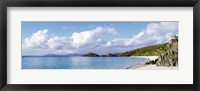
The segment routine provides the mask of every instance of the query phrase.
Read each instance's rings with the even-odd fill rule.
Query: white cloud
[[[66,37],[61,37],[55,36],[49,39],[48,40],[46,44],[46,46],[47,44],[49,48],[56,49],[65,49],[63,48],[68,47],[69,48],[71,44],[71,40],[70,39]]]
[[[56,52],[60,52],[61,51],[66,52],[67,50],[69,54],[71,52],[75,52],[82,49],[79,48],[85,49],[83,48],[86,47],[94,47],[100,45],[102,43],[101,36],[105,34],[117,34],[117,33],[114,28],[108,27],[96,27],[95,29],[86,31],[79,32],[75,32],[70,36],[69,37],[65,36],[61,37],[57,36],[48,36],[48,30],[40,30],[35,33],[32,34],[31,37],[27,37],[24,41],[24,42],[23,46],[28,49],[36,49],[34,50],[43,49],[55,49]]]
[[[98,27],[92,30],[86,31],[85,31],[78,33],[77,32],[73,33],[71,37],[72,41],[72,46],[75,48],[83,47],[90,44],[94,44],[101,41],[100,37],[104,34],[110,33],[113,34],[117,34],[117,33],[114,28],[107,27],[107,28],[102,27]]]
[[[133,48],[137,46],[144,46],[152,44],[157,44],[166,42],[170,40],[172,35],[176,34],[178,31],[178,23],[176,22],[163,22],[159,23],[151,23],[147,25],[146,29],[143,30],[136,35],[135,34],[132,38],[126,39],[116,39],[109,41],[101,46],[111,47],[109,46],[115,47],[119,47],[117,46],[124,47],[133,47]]]
[[[49,30],[45,29],[43,30],[39,30],[38,32],[34,33],[33,33],[31,37],[28,37],[24,40],[25,44],[24,46],[27,48],[43,48],[47,47],[43,44],[47,41],[48,37],[48,33],[47,35],[48,31]]]
[[[159,23],[154,23],[148,24],[146,29],[143,31],[147,31],[145,32],[149,35],[160,34],[164,34],[169,32],[173,32],[178,30],[178,22],[163,22]]]

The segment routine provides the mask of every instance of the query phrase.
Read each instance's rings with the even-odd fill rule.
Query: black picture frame
[[[4,91],[21,91],[46,90],[48,91],[51,90],[59,91],[57,90],[80,91],[86,90],[91,91],[100,91],[98,90],[108,91],[112,90],[119,91],[199,91],[199,86],[200,88],[199,81],[200,83],[199,78],[200,74],[199,69],[200,64],[199,59],[199,50],[200,20],[200,0],[1,0],[0,3],[0,89]],[[70,7],[68,6],[73,7],[193,7],[193,44],[193,49],[194,53],[193,58],[193,70],[193,84],[131,84],[84,84],[86,85],[80,84],[75,84],[77,85],[70,84],[66,85],[50,84],[17,84],[7,84],[7,7]]]

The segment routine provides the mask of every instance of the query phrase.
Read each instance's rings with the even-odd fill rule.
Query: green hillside
[[[163,53],[167,50],[169,49],[168,43],[163,43],[165,44],[160,44],[148,46],[140,48],[126,52],[121,54],[121,56],[158,56],[162,53]]]

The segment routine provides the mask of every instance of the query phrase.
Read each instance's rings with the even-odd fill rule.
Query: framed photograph
[[[0,59],[1,66],[0,71],[0,86],[2,90],[43,90],[47,89],[60,90],[72,90],[76,91],[89,90],[113,90],[135,91],[139,90],[144,91],[150,90],[173,91],[191,90],[199,91],[199,50],[199,16],[200,5],[199,0],[172,0],[174,1],[156,0],[103,0],[99,1],[89,0],[48,0],[44,1],[38,0],[33,1],[29,0],[7,0],[0,3],[0,25],[1,29],[0,52],[1,52]]]

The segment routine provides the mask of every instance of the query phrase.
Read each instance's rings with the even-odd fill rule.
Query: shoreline
[[[131,56],[129,57],[141,58],[145,58],[150,60],[148,61],[154,60],[158,58],[158,56]]]
[[[133,67],[128,67],[125,69],[130,69],[143,70],[178,70],[178,67],[165,67],[161,66],[161,67],[155,65],[149,64],[151,65],[146,65],[144,64],[148,61],[151,61],[156,59],[159,57],[157,56],[129,56],[131,57],[140,58],[144,58],[148,59],[144,62],[135,66],[136,67],[131,66]]]
[[[136,68],[138,70],[178,70],[178,67],[166,67],[162,66],[150,65],[146,65]]]
[[[136,69],[142,67],[144,67],[146,62],[154,60],[158,58],[158,56],[131,56],[129,57],[140,58],[146,58],[146,60],[145,61],[138,64],[134,66],[130,66],[125,68],[126,69]]]

